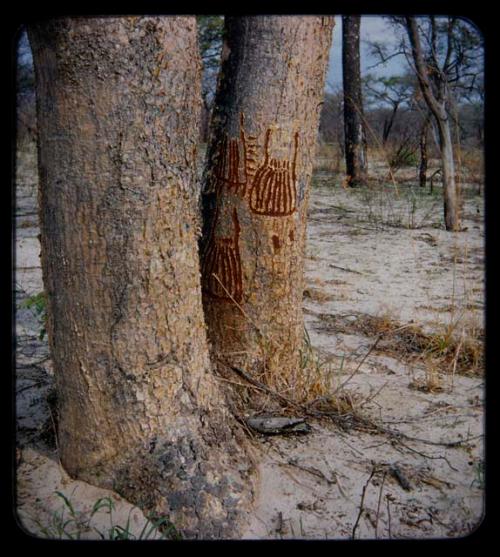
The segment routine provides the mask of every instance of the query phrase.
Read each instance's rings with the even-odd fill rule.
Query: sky
[[[394,31],[388,26],[383,17],[377,16],[361,16],[360,38],[361,40],[361,69],[363,74],[376,60],[369,55],[366,41],[380,41],[386,43],[395,41]],[[333,33],[333,39],[327,76],[327,83],[329,87],[341,87],[342,83],[342,50],[341,46],[342,28],[342,18],[339,16],[335,16],[335,25]],[[402,73],[405,69],[406,62],[399,57],[390,61],[384,66],[368,70],[379,75],[391,75]],[[24,51],[29,62],[31,62],[31,54],[28,43],[26,34],[24,32],[21,37],[21,43],[27,47]]]
[[[407,64],[404,58],[400,56],[394,58],[390,60],[385,64],[368,70],[377,60],[370,55],[367,43],[369,41],[382,42],[387,45],[396,44],[396,37],[393,29],[387,23],[384,17],[377,16],[362,16],[360,28],[360,51],[361,71],[363,76],[367,71],[379,76],[390,76],[404,73],[407,68]],[[333,38],[326,81],[327,85],[327,89],[336,89],[342,87],[342,20],[341,16],[335,16],[335,26],[333,32]]]
[[[403,56],[398,56],[374,68],[370,67],[379,60],[370,55],[368,42],[380,42],[388,46],[394,45],[395,49],[398,41],[395,31],[383,16],[361,16],[360,43],[361,72],[364,76],[368,72],[380,77],[385,76],[401,75],[409,70],[407,62]],[[342,89],[342,16],[335,16],[335,24],[326,81],[326,87],[327,91]],[[24,33],[20,41],[27,46],[27,57],[31,58],[26,36]]]

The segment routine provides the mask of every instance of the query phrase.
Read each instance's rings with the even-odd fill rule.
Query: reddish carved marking
[[[236,210],[234,208],[232,217],[234,229],[234,233],[232,237],[228,238],[224,237],[217,238],[213,233],[215,226],[212,229],[211,237],[206,251],[204,255],[203,270],[202,269],[203,281],[203,289],[206,294],[214,298],[222,300],[233,300],[237,302],[241,301],[242,295],[242,277],[241,262],[239,250],[239,244],[240,228]],[[217,220],[218,215],[217,213],[213,223]]]
[[[222,138],[216,150],[215,161],[213,169],[213,173],[215,184],[206,192],[219,192],[224,185],[231,191],[236,194],[245,197],[247,190],[247,185],[251,183],[256,171],[258,157],[256,140],[256,136],[246,136],[244,129],[244,116],[241,112],[240,117],[240,131],[239,138],[229,138],[227,134],[223,134]]]
[[[293,243],[294,239],[294,232],[295,231],[291,230],[289,232],[289,238]]]
[[[272,216],[284,216],[291,215],[296,209],[296,165],[298,145],[298,132],[294,134],[294,153],[291,168],[289,160],[281,160],[269,157],[269,145],[272,132],[270,128],[266,132],[264,151],[264,161],[256,172],[249,192],[250,208],[254,213]]]
[[[274,250],[275,252],[279,250],[281,246],[280,240],[278,236],[277,235],[273,235],[272,238]]]

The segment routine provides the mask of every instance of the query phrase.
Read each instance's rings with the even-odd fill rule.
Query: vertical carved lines
[[[247,152],[245,139],[243,129],[241,128],[240,136],[241,140],[241,146],[237,138],[229,138],[227,134],[223,134],[216,151],[213,175],[215,179],[215,183],[206,192],[220,191],[225,186],[230,191],[242,197],[246,195],[246,188],[248,180],[247,175]]]
[[[235,207],[232,214],[233,226],[233,237],[215,237],[213,231],[206,251],[204,255],[203,274],[203,289],[209,296],[223,300],[233,300],[240,303],[242,296],[242,273],[239,246],[240,227]]]
[[[231,192],[244,198],[248,193],[250,209],[256,214],[272,216],[287,216],[293,214],[296,209],[296,173],[299,132],[294,133],[293,157],[292,161],[270,157],[270,143],[272,131],[269,127],[266,131],[264,146],[263,163],[257,168],[258,155],[257,140],[255,136],[247,135],[244,129],[244,115],[240,113],[240,131],[239,138],[229,138],[227,134],[223,134],[217,147],[213,166],[212,181],[205,193],[220,192],[225,187]]]
[[[242,283],[242,269],[239,246],[240,228],[236,207],[232,211],[233,234],[229,236],[217,237],[214,233],[218,223],[223,190],[248,199],[250,211],[259,215],[282,217],[292,215],[297,210],[297,179],[296,175],[299,132],[293,135],[293,153],[292,160],[270,157],[270,144],[273,131],[270,127],[266,131],[262,159],[258,154],[257,136],[247,135],[244,128],[244,115],[240,114],[240,137],[232,138],[223,133],[215,150],[211,176],[205,193],[217,193],[216,211],[203,258],[202,271],[202,286],[205,294],[219,300],[241,301],[243,292]],[[276,233],[272,238],[273,253],[278,253],[284,244]],[[289,232],[290,241],[294,241],[293,231]],[[258,167],[259,158],[262,162]]]
[[[272,130],[267,129],[264,150],[264,161],[255,174],[249,193],[250,208],[254,213],[271,216],[284,216],[291,215],[296,209],[296,167],[298,144],[298,132],[294,134],[294,151],[292,164],[287,160],[281,160],[269,157],[269,144]]]

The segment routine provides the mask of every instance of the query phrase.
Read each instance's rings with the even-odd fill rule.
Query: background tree
[[[35,82],[35,79],[31,52],[26,31],[23,26],[21,30],[17,47],[17,60],[16,91],[17,111],[16,109],[17,123],[16,130],[18,145],[34,139],[36,134]]]
[[[431,116],[429,112],[427,112],[421,125],[420,131],[419,146],[420,153],[419,174],[419,187],[425,188],[427,180],[428,158],[428,136],[429,128],[431,121]]]
[[[198,34],[198,39],[203,67],[202,84],[202,100],[203,98],[201,139],[204,144],[207,140],[208,136],[209,122],[215,96],[217,77],[220,66],[220,58],[222,46],[224,22],[224,16],[197,16]]]
[[[240,366],[281,390],[295,386],[300,374],[300,352],[303,342],[304,328],[302,311],[304,246],[305,242],[307,202],[318,131],[319,113],[323,98],[324,81],[333,24],[332,17],[264,17],[226,18],[222,63],[211,130],[204,190],[204,235],[202,263],[205,316],[214,355],[232,365]],[[290,396],[301,396],[292,390]]]
[[[408,106],[415,89],[415,81],[412,75],[395,75],[388,77],[378,77],[368,74],[363,80],[363,84],[365,92],[366,104],[371,104],[378,108],[388,106],[389,112],[383,111],[383,121],[381,137],[381,144],[385,146],[392,130],[399,110]]]
[[[225,537],[232,535],[249,501],[251,484],[248,478],[250,466],[243,441],[231,420],[211,371],[203,319],[196,234],[196,176],[195,157],[200,115],[200,66],[194,17],[122,17],[97,19],[60,19],[31,25],[29,34],[35,61],[39,134],[40,216],[43,278],[48,300],[48,334],[58,393],[58,437],[61,462],[70,475],[96,485],[113,489],[144,510],[167,515],[186,537]]]
[[[442,172],[445,226],[447,230],[460,230],[460,203],[457,188],[455,162],[453,150],[453,123],[457,123],[457,104],[465,99],[469,102],[481,98],[483,78],[483,51],[481,37],[467,22],[455,17],[438,18],[434,16],[420,17],[392,18],[394,25],[404,29],[406,36],[401,35],[399,51],[406,56],[417,77],[421,91],[433,119],[437,132]],[[407,39],[410,43],[411,55],[408,51]]]
[[[366,158],[366,139],[364,125],[362,90],[360,62],[360,30],[361,16],[342,16],[342,62],[343,74],[344,108],[345,149],[347,178],[349,186],[356,186],[365,184],[367,163]]]
[[[450,122],[447,110],[447,104],[449,100],[448,85],[449,74],[452,68],[453,44],[450,39],[456,19],[448,17],[447,46],[443,62],[439,61],[438,48],[438,31],[435,18],[430,17],[430,33],[429,48],[425,60],[419,33],[418,25],[414,17],[407,17],[406,22],[416,74],[425,100],[435,120],[439,134],[439,141],[441,152],[445,225],[447,230],[456,231],[460,229],[459,203],[455,175],[455,169]]]
[[[320,141],[327,143],[334,148],[335,156],[335,166],[336,172],[340,172],[341,165],[345,160],[344,137],[343,108],[343,91],[341,87],[337,87],[329,86],[329,91],[325,91],[323,104],[321,108],[319,128],[319,133]]]

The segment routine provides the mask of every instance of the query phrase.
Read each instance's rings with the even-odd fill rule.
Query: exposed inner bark
[[[307,201],[317,136],[318,122],[333,21],[330,17],[265,17],[227,18],[221,70],[212,122],[203,199],[204,213],[204,239],[202,253],[203,287],[205,315],[214,355],[254,373],[278,388],[288,387],[296,381],[300,372],[299,358],[303,340],[302,296],[303,292],[303,262]]]
[[[197,52],[195,19],[191,17],[64,19],[33,25],[29,30],[36,70],[39,135],[40,209],[43,279],[48,296],[48,332],[57,385],[60,418],[58,432],[61,462],[70,475],[117,491],[144,509],[166,515],[186,537],[214,537],[234,535],[252,496],[251,465],[243,438],[235,428],[210,367],[202,309],[197,240],[195,156],[200,116],[200,63]]]

